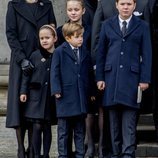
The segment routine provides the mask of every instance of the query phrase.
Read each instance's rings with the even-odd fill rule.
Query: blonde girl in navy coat
[[[40,28],[39,32],[39,36],[41,48],[37,50],[32,53],[29,59],[31,61],[34,66],[31,76],[27,76],[23,75],[21,86],[20,94],[20,101],[24,103],[24,117],[29,121],[33,123],[33,140],[34,158],[40,158],[41,147],[42,139],[42,131],[43,133],[43,157],[45,158],[49,158],[49,152],[51,144],[51,128],[52,120],[54,123],[55,115],[55,111],[56,113],[54,102],[55,104],[55,101],[53,97],[51,97],[50,88],[50,69],[52,57],[54,49],[54,43],[56,42],[57,38],[56,32],[54,27],[51,25],[45,25]]]
[[[66,40],[66,41],[54,51],[54,54],[51,67],[51,91],[52,95],[55,95],[56,99],[56,106],[58,121],[58,148],[59,158],[68,157],[70,154],[68,150],[68,140],[69,132],[73,131],[74,135],[75,148],[76,152],[75,153],[75,157],[80,158],[84,158],[84,149],[85,127],[85,117],[87,113],[88,109],[88,100],[90,89],[90,79],[93,72],[91,65],[91,61],[90,54],[84,46],[82,46],[83,40],[83,28],[80,24],[74,23],[66,23],[63,27],[63,34]],[[75,53],[74,49],[77,49]]]

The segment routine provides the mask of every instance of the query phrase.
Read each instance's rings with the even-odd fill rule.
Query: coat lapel
[[[87,50],[86,52],[85,48],[83,52],[83,47],[81,47],[79,48],[80,54],[80,62],[83,62],[87,55]]]
[[[51,5],[49,5],[50,2],[49,1],[45,1],[44,3],[44,1],[40,1],[38,5],[36,16],[36,20],[38,20],[47,13],[50,8]]]
[[[76,60],[76,58],[75,54],[74,54],[72,49],[70,45],[66,42],[64,42],[63,45],[64,49],[64,53],[65,53],[71,58],[74,60]]]
[[[130,34],[138,27],[140,23],[140,19],[136,17],[133,15],[131,20],[130,20],[128,28],[126,33],[124,37],[128,36]],[[111,23],[110,24],[112,28],[118,35],[122,37],[122,32],[121,32],[119,23],[118,14],[117,16],[113,16],[115,17],[111,19]]]
[[[135,17],[133,14],[132,18],[129,23],[128,29],[127,30],[127,34],[126,32],[125,37],[132,33],[139,25],[140,23],[140,19]]]
[[[18,2],[14,3],[14,7],[17,12],[26,19],[35,25],[36,25],[37,22],[36,21],[38,20],[47,13],[50,8],[50,5],[48,5],[50,2],[40,0],[42,1],[38,2],[37,11],[35,15],[35,18],[33,15],[25,1]]]
[[[23,0],[22,2],[16,3],[14,5],[15,10],[22,16],[29,21],[35,25],[36,25],[36,23],[35,18],[34,18],[32,13],[27,5]]]
[[[119,22],[118,15],[114,16],[111,20],[111,23],[110,24],[112,29],[120,36],[122,36],[122,33],[120,29]]]

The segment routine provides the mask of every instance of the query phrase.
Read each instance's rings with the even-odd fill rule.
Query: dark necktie
[[[122,35],[124,36],[126,34],[127,28],[127,23],[128,22],[124,21],[122,23]]]
[[[74,48],[73,51],[77,60],[78,64],[79,62],[79,53],[77,48]]]

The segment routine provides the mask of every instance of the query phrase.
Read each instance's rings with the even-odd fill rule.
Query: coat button
[[[123,42],[125,42],[125,39],[122,39]]]
[[[120,68],[123,68],[123,65],[120,65]]]
[[[78,74],[78,77],[80,77],[80,74]]]
[[[45,82],[45,85],[48,85],[48,82]]]
[[[75,65],[77,65],[77,62],[75,62]]]
[[[50,71],[50,68],[47,68],[47,71]]]
[[[119,53],[122,55],[125,53],[123,52]]]

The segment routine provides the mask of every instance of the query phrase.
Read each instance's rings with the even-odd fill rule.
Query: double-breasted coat
[[[55,100],[53,96],[51,96],[50,89],[50,71],[52,56],[52,54],[51,54],[46,51],[43,51],[42,49],[34,52],[32,54],[29,59],[35,67],[30,76],[27,76],[23,75],[22,78],[21,86],[20,90],[20,94],[26,94],[27,96],[27,100],[25,104],[23,105],[24,107],[24,116],[28,118],[41,119],[46,120],[50,120],[55,121],[55,116],[56,111],[55,106]],[[54,120],[51,119],[53,119],[54,117]]]
[[[87,113],[88,103],[88,99],[90,88],[90,76],[93,72],[93,71],[91,63],[90,53],[83,47],[79,47],[80,59],[80,64],[78,64],[76,58],[70,45],[66,42],[65,42],[55,50],[54,53],[52,61],[51,70],[51,93],[52,95],[57,94],[61,94],[61,98],[57,99],[56,98],[56,103],[57,117],[68,117],[80,115],[85,114]]]
[[[97,81],[105,81],[105,89],[103,99],[103,105],[107,107],[112,106],[118,104],[122,104],[134,108],[139,108],[139,104],[137,104],[137,92],[139,83],[150,83],[151,77],[151,63],[152,63],[151,59],[152,55],[151,48],[150,33],[148,24],[144,21],[137,17],[133,15],[131,19],[125,36],[122,35],[119,24],[118,15],[103,22],[100,34],[99,42],[98,47],[96,67],[96,75]]]
[[[7,110],[7,115],[6,126],[9,127],[15,127],[20,125],[21,121],[20,117],[21,109],[19,97],[19,89],[21,81],[21,76],[22,72],[21,69],[20,64],[22,60],[29,57],[33,51],[35,51],[38,47],[38,31],[41,26],[45,24],[54,23],[56,24],[56,22],[51,2],[48,0],[38,0],[36,10],[34,16],[25,0],[13,0],[8,3],[8,8],[6,16],[6,34],[9,46],[10,46],[11,50],[10,66],[9,75],[8,99]]]

